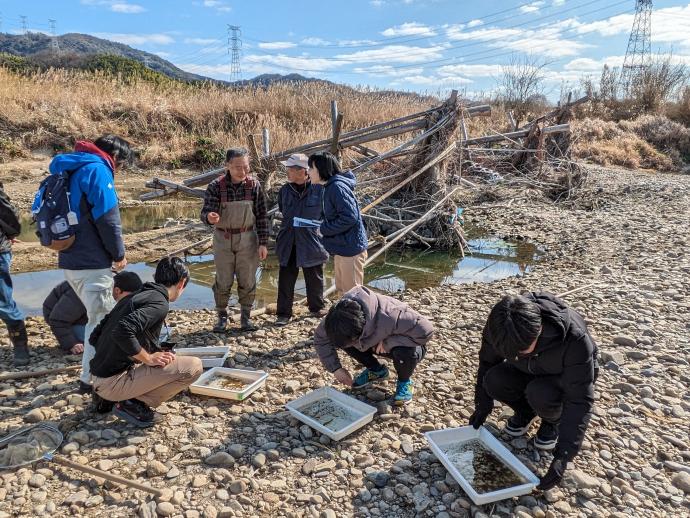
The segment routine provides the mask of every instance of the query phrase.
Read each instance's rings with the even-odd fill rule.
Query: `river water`
[[[421,251],[391,252],[380,258],[366,269],[365,282],[368,286],[391,293],[403,290],[473,282],[487,282],[512,276],[524,274],[539,258],[539,251],[534,244],[524,241],[512,242],[486,236],[478,235],[468,240],[472,251],[463,260],[460,255],[446,252]],[[43,301],[53,287],[64,280],[63,270],[46,270],[13,275],[15,301],[29,315],[40,315]],[[210,287],[213,283],[215,270],[212,255],[187,257],[192,279],[180,300],[171,305],[171,309],[192,309],[215,308]],[[256,308],[276,301],[279,267],[275,256],[271,255],[257,273],[257,287]],[[138,273],[144,281],[152,280],[154,265],[146,263],[130,264],[127,269]],[[332,264],[329,260],[325,273],[327,286],[333,283]],[[296,286],[297,297],[306,296],[301,273]],[[467,234],[482,234],[475,230]],[[234,296],[230,304],[236,304]]]

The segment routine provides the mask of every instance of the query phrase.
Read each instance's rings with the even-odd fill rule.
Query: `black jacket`
[[[162,326],[169,309],[169,302],[167,288],[159,283],[144,283],[141,290],[121,299],[107,316],[96,327],[90,337],[90,342],[95,345],[96,353],[90,364],[92,374],[103,379],[121,373],[136,364],[132,357],[140,352],[143,347],[149,354],[159,351],[159,337]]]
[[[529,299],[535,302],[541,307],[542,323],[543,328],[533,353],[525,357],[505,359],[499,355],[493,346],[491,333],[487,326],[484,330],[479,357],[480,361],[475,392],[475,404],[477,408],[493,404],[484,387],[483,380],[489,368],[506,361],[523,372],[537,376],[561,376],[561,383],[563,390],[563,409],[560,422],[559,437],[554,456],[571,460],[580,449],[591,414],[594,398],[594,383],[597,371],[597,347],[589,333],[582,317],[554,295],[547,292],[535,292],[524,295]]]
[[[2,182],[0,182],[0,253],[11,252],[11,240],[17,237],[21,232],[21,225],[18,212],[5,192],[3,186]]]
[[[72,326],[77,325],[85,325],[88,321],[86,309],[76,293],[66,280],[53,289],[43,303],[43,314],[44,318],[50,327],[58,342],[61,348],[66,351],[72,348],[75,344],[79,342],[73,331]]]
[[[279,209],[283,217],[276,241],[276,254],[279,258],[280,266],[287,267],[294,247],[297,267],[307,268],[323,264],[328,260],[328,255],[322,243],[322,239],[318,228],[304,227],[294,227],[294,217],[316,220],[321,219],[322,194],[323,188],[319,185],[313,185],[308,182],[301,191],[291,183],[286,183],[279,192],[278,199]]]

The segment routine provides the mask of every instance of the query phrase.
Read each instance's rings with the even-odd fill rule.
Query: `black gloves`
[[[554,458],[549,468],[542,478],[541,476],[539,485],[537,487],[538,490],[546,491],[558,485],[562,480],[567,464],[567,460],[560,458]]]
[[[475,407],[474,413],[470,416],[469,421],[469,425],[473,426],[474,429],[479,429],[486,420],[491,413],[493,409],[493,402],[489,406],[485,403],[480,406]]]

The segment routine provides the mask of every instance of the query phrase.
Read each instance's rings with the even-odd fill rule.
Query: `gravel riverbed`
[[[241,404],[184,393],[160,408],[164,422],[149,430],[139,431],[110,416],[102,417],[89,412],[87,400],[75,393],[76,374],[0,383],[0,436],[32,422],[57,422],[66,435],[58,454],[165,490],[158,498],[46,462],[0,474],[0,516],[170,516],[215,518],[235,516],[340,517],[593,516],[690,516],[690,295],[690,176],[597,170],[590,172],[588,191],[578,202],[555,204],[538,197],[499,209],[468,212],[468,218],[500,235],[530,239],[541,247],[544,259],[526,275],[486,284],[453,285],[397,294],[433,321],[438,331],[415,375],[416,399],[402,410],[390,407],[393,380],[356,394],[379,409],[372,423],[336,444],[289,417],[284,403],[332,381],[315,358],[310,344],[317,321],[302,315],[285,328],[271,327],[273,316],[260,316],[261,330],[245,335],[218,336],[209,332],[214,315],[209,311],[174,311],[169,320],[188,346],[230,344],[230,365],[269,371],[266,386]],[[558,293],[593,284],[564,298],[584,315],[600,348],[601,362],[594,413],[581,454],[575,460],[560,488],[480,507],[473,505],[427,447],[423,432],[464,425],[473,409],[473,390],[482,326],[491,306],[506,292],[543,289]],[[34,368],[49,368],[76,362],[74,358],[61,356],[41,319],[29,320]],[[513,439],[495,432],[532,471],[542,474],[552,458],[532,446],[533,428],[527,438]],[[511,411],[498,404],[488,422],[499,431]],[[0,333],[0,361],[6,370],[11,357],[4,328]]]

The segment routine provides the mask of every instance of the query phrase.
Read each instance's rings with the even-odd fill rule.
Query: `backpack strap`
[[[227,177],[225,173],[223,175],[219,177],[220,197],[221,204],[222,203],[226,203],[228,200]]]

